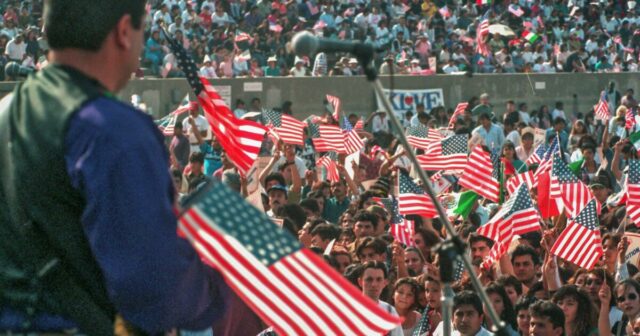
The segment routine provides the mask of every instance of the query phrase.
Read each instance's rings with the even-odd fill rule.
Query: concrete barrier
[[[588,73],[573,74],[568,72],[558,74],[474,74],[471,78],[463,75],[407,76],[396,76],[393,80],[395,90],[442,89],[445,106],[453,107],[459,102],[487,91],[497,114],[502,114],[506,100],[527,103],[530,110],[535,109],[542,105],[549,105],[552,110],[556,101],[564,102],[566,113],[584,112],[590,110],[597,101],[599,92],[607,86],[608,82],[613,80],[621,94],[626,88],[631,88],[638,93],[639,73],[596,74]],[[326,94],[336,95],[342,99],[344,111],[366,115],[375,110],[378,106],[372,89],[364,77],[284,78],[243,78],[211,80],[212,84],[219,87],[223,97],[229,99],[234,105],[236,99],[243,99],[248,105],[252,98],[259,97],[265,107],[276,107],[288,100],[293,102],[294,115],[300,119],[312,114],[321,114],[325,108],[322,103]],[[132,94],[139,94],[154,116],[159,117],[173,110],[190,90],[185,79],[145,79],[132,81],[119,95],[124,101],[129,101]],[[0,95],[12,90],[15,83],[0,83]],[[382,76],[383,86],[388,89],[392,83],[388,76]]]

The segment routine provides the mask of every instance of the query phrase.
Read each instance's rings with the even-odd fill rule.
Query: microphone
[[[338,41],[323,38],[319,38],[308,32],[304,31],[296,34],[292,40],[292,45],[293,49],[298,56],[307,56],[316,54],[320,52],[330,53],[335,52],[344,52],[353,54],[357,56],[366,56],[371,57],[375,50],[373,45],[365,43],[353,41],[354,42]]]

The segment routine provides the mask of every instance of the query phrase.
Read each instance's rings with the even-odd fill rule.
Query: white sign
[[[394,89],[392,95],[389,89],[383,89],[384,94],[389,98],[395,114],[404,115],[407,110],[411,110],[415,112],[417,103],[423,103],[427,112],[439,106],[444,106],[444,98],[442,89],[432,89],[410,90],[400,90]],[[384,108],[380,97],[376,97],[378,108],[384,110]]]
[[[225,102],[228,107],[232,109],[231,98],[231,93],[232,91],[231,86],[225,86],[227,85],[223,86],[213,86],[214,88]]]
[[[261,82],[246,82],[243,84],[243,88],[244,92],[262,92],[263,90],[263,83]]]
[[[538,90],[545,90],[546,88],[546,82],[535,82],[535,89]]]

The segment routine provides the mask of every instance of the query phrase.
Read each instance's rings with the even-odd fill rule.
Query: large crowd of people
[[[606,93],[614,115],[607,122],[594,117],[594,111],[576,115],[564,111],[562,101],[532,109],[523,103],[508,101],[505,106],[494,106],[487,94],[470,98],[466,110],[451,121],[452,110],[441,107],[426,112],[422,105],[404,120],[405,127],[423,126],[435,131],[469,135],[469,146],[482,145],[498,154],[511,170],[502,171],[506,180],[519,173],[537,169],[537,164],[527,164],[542,134],[542,147],[557,139],[559,149],[575,175],[588,188],[601,207],[597,221],[603,253],[594,268],[585,269],[551,254],[551,247],[571,218],[561,215],[539,220],[540,229],[517,237],[503,256],[489,267],[482,266],[497,242],[475,232],[495,217],[503,205],[481,197],[474,201],[469,213],[464,216],[448,213],[457,233],[468,245],[468,252],[494,308],[505,323],[509,335],[638,335],[640,328],[640,281],[637,264],[625,260],[630,242],[625,233],[639,231],[622,205],[612,200],[622,191],[630,173],[630,161],[638,159],[638,151],[628,139],[639,126],[625,127],[625,116],[638,105],[630,88],[621,94],[611,82]],[[257,176],[260,197],[252,201],[299,239],[300,243],[323,256],[328,263],[383,307],[403,317],[404,321],[391,335],[444,335],[440,301],[444,286],[440,278],[439,257],[433,249],[446,238],[442,219],[407,214],[414,224],[410,240],[403,243],[391,233],[394,211],[379,199],[399,195],[396,187],[399,174],[407,173],[419,182],[384,112],[377,111],[365,118],[344,112],[345,119],[354,126],[360,119],[365,127],[357,132],[365,141],[356,164],[339,154],[337,161],[338,180],[328,181],[324,168],[315,166],[321,154],[314,150],[311,134],[305,137],[305,147],[275,142],[267,136],[263,145],[266,166]],[[178,124],[170,145],[176,187],[184,196],[196,191],[203,181],[216,178],[250,199],[247,178],[240,175],[204,122],[195,108]],[[470,284],[469,275],[465,272],[452,284],[455,292],[452,320],[454,335],[490,335],[492,324],[482,303]],[[468,190],[458,184],[459,172],[442,172],[451,186],[437,194],[444,205]],[[248,107],[243,105],[234,112],[240,117],[262,122],[263,108],[256,97]],[[311,116],[307,122],[337,124],[330,111],[323,116]],[[296,117],[294,105],[289,102],[281,112]],[[531,200],[537,209],[537,190],[531,191]],[[266,327],[256,319],[255,330]]]

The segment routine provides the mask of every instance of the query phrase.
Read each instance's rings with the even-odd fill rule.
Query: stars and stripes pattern
[[[341,105],[341,101],[339,97],[326,94],[326,98],[328,102],[333,108],[332,116],[334,120],[338,121],[339,119],[339,115],[342,109]]]
[[[356,130],[364,130],[364,122],[361,117],[353,127]]]
[[[512,195],[522,183],[525,183],[529,189],[533,188],[534,180],[534,176],[533,171],[526,171],[528,172],[521,173],[514,176],[507,180],[506,185],[507,192]]]
[[[633,109],[628,108],[626,113],[625,116],[625,129],[629,130],[633,128],[635,126],[636,122],[634,113]]]
[[[540,163],[534,174],[535,179],[534,180],[534,187],[537,186],[538,179],[541,175],[550,171],[552,167],[553,163],[553,157],[554,153],[559,153],[559,146],[558,137],[557,135],[547,148],[544,154],[541,159]]]
[[[489,20],[485,17],[479,24],[476,30],[476,42],[477,40],[476,52],[486,57],[490,55],[491,52],[489,47],[485,41],[485,37],[489,34]]]
[[[189,102],[189,95],[187,94],[183,99],[179,107],[164,117],[155,121],[156,124],[161,132],[166,136],[173,136],[175,128],[176,123],[179,116],[187,112],[193,108],[197,108],[197,102]]]
[[[374,201],[384,207],[390,213],[390,227],[389,231],[392,237],[397,241],[407,246],[414,246],[415,244],[413,238],[415,231],[415,226],[414,222],[407,219],[399,213],[398,199],[392,197],[388,198],[373,197]]]
[[[457,120],[459,116],[463,115],[465,111],[468,107],[468,102],[460,102],[456,107],[453,114],[450,119],[448,127],[449,129],[453,129]]]
[[[607,93],[603,92],[600,97],[599,101],[598,102],[594,108],[594,112],[596,116],[597,116],[601,119],[606,121],[606,120],[610,119],[611,115],[611,110],[610,112],[609,104],[606,98],[606,94]]]
[[[277,134],[277,137],[285,143],[296,145],[304,145],[304,129],[307,123],[300,121],[289,115],[283,114],[274,110],[265,110],[263,113],[264,118],[271,130]]]
[[[316,162],[316,167],[325,167],[327,174],[327,179],[331,182],[336,182],[340,181],[339,173],[337,168],[336,159],[337,155],[333,152],[330,152],[319,158]]]
[[[429,335],[430,331],[430,317],[429,319],[430,308],[427,306],[424,310],[424,311],[418,324],[415,328],[411,336],[418,336]]]
[[[435,206],[428,195],[424,191],[421,187],[414,183],[411,179],[405,172],[400,172],[398,179],[398,188],[399,192],[398,199],[399,213],[405,215],[414,214],[429,217],[435,217],[437,213]]]
[[[364,143],[356,131],[354,130],[347,117],[343,117],[344,141],[344,146],[347,154],[349,155],[359,151],[364,147]]]
[[[303,248],[297,240],[285,230],[278,228],[265,214],[248,203],[238,194],[221,183],[216,183],[203,196],[201,200],[192,207],[180,218],[179,232],[188,239],[205,262],[220,271],[228,284],[261,319],[273,327],[278,335],[363,335],[382,334],[398,325],[401,319],[391,315],[363,294],[313,252]]]
[[[442,140],[443,136],[436,130],[428,128],[423,125],[414,126],[408,127],[406,132],[407,138],[408,143],[412,146],[419,149],[427,149],[433,143]]]
[[[542,158],[547,150],[546,146],[543,144],[541,144],[536,147],[534,151],[529,157],[526,161],[526,165],[540,164],[542,160]]]
[[[559,153],[554,153],[553,166],[551,174],[550,196],[557,199],[561,199],[568,217],[573,218],[582,210],[593,197],[592,193],[589,189],[569,168],[560,157]]]
[[[495,243],[489,256],[484,262],[489,265],[498,260],[506,251],[514,235],[521,235],[528,232],[536,231],[540,229],[538,212],[534,206],[532,201],[526,184],[521,184],[512,196],[505,202],[500,210],[491,218],[489,222],[479,228],[477,232],[482,235],[496,242]]]
[[[467,188],[474,191],[484,197],[495,202],[499,202],[499,194],[500,188],[498,180],[494,176],[494,164],[489,153],[484,150],[482,146],[476,146],[469,157],[468,162],[464,168],[464,171],[458,182],[460,186]]]
[[[597,202],[594,197],[589,202],[575,218],[570,221],[560,235],[551,249],[551,253],[566,260],[586,269],[592,269],[600,258],[603,253],[597,213]]]
[[[468,147],[467,140],[467,135],[454,135],[440,141],[432,142],[425,151],[425,154],[416,156],[423,170],[434,171],[444,170],[447,171],[461,171],[465,169],[467,162]]]
[[[627,206],[626,207],[627,213],[630,218],[636,225],[640,227],[640,160],[630,160],[629,163],[628,176],[626,186],[626,202]]]
[[[347,152],[345,146],[344,140],[345,140],[344,134],[338,125],[319,125],[318,128],[319,133],[319,137],[312,140],[315,148],[317,152],[323,152],[334,151],[342,154]]]
[[[185,74],[189,84],[193,90],[218,141],[224,149],[228,157],[243,174],[247,173],[258,156],[267,129],[262,125],[253,121],[236,118],[231,110],[214,88],[205,78],[200,78],[195,64],[184,48],[180,45],[163,29],[164,34],[172,52],[176,55],[179,66]]]

